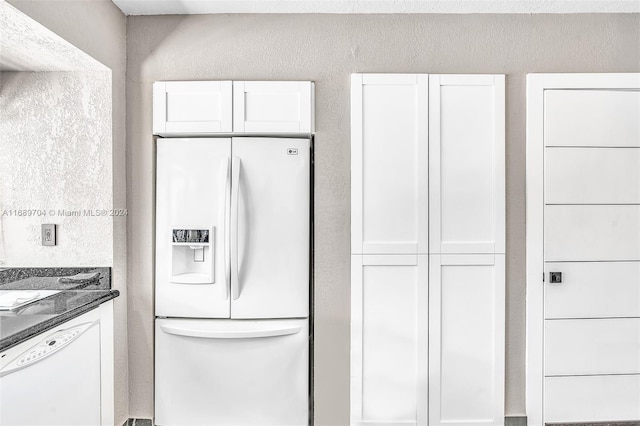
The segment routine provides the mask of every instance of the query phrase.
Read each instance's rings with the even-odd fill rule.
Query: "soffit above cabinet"
[[[450,13],[459,14],[482,13],[640,13],[640,3],[634,0],[553,0],[543,1],[521,0],[479,0],[469,1],[447,0],[112,0],[126,15],[202,14],[229,13],[329,13],[346,14],[397,13]]]

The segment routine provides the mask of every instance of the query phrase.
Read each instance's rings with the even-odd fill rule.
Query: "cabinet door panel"
[[[504,253],[504,76],[498,75],[443,76],[430,74],[429,103],[429,145],[430,253]]]
[[[427,252],[428,191],[427,152],[427,77],[423,75],[358,75],[353,76],[352,83],[352,254],[406,254]]]
[[[427,300],[427,256],[403,255],[386,255],[382,256],[352,256],[352,296],[351,415],[353,424],[368,423],[392,424],[403,422],[410,424],[426,424]]]
[[[500,424],[504,416],[504,255],[430,255],[429,264],[429,425],[441,425]]]
[[[232,88],[231,81],[176,81],[174,82],[156,82],[153,86],[153,133],[160,135],[184,135],[189,134],[231,132],[232,128]]]
[[[249,133],[263,132],[270,133],[313,133],[313,83],[306,81],[238,81],[233,84],[234,113],[233,126],[234,132]]]

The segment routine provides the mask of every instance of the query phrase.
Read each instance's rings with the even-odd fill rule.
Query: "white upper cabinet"
[[[236,81],[175,81],[171,82],[155,82],[153,86],[153,133],[162,136],[188,136],[211,135],[218,133],[301,134],[309,134],[314,132],[314,83],[307,81]]]
[[[233,85],[233,100],[234,106],[233,131],[241,133],[313,133],[314,129],[313,116],[313,102],[314,84],[308,81],[236,81]]]
[[[353,254],[427,254],[428,246],[428,79],[427,75],[407,74],[354,74],[352,78],[351,94],[352,124],[351,182],[352,222],[351,249]]]
[[[430,253],[505,253],[505,174],[504,137],[504,75],[429,75],[429,189]]]
[[[153,86],[153,133],[159,135],[187,135],[232,132],[232,81],[175,81],[173,82],[155,82]]]

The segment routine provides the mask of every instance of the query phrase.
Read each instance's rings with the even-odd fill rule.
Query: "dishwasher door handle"
[[[282,336],[296,334],[300,332],[302,328],[301,326],[282,326],[273,328],[246,330],[208,330],[184,328],[170,325],[161,325],[160,328],[166,333],[180,336],[217,339],[236,339],[259,338]]]

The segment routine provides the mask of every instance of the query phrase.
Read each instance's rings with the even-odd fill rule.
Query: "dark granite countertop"
[[[71,319],[81,315],[97,307],[103,303],[119,296],[119,291],[115,290],[66,290],[14,310],[0,312],[0,352],[5,350],[53,328]]]
[[[119,292],[111,289],[111,271],[110,267],[85,268],[4,268],[0,270],[0,290],[32,291],[45,290],[56,290],[60,292],[50,296],[9,311],[0,311],[0,351],[3,351],[95,308],[105,302],[119,296]],[[89,275],[91,279],[79,279]]]
[[[0,269],[0,290],[70,290],[74,289],[93,290],[107,290],[111,288],[111,269],[108,267],[87,267],[81,268],[51,267],[49,268],[4,268]],[[76,281],[68,279],[78,275],[75,274],[97,274],[96,278],[92,280],[78,280]]]

